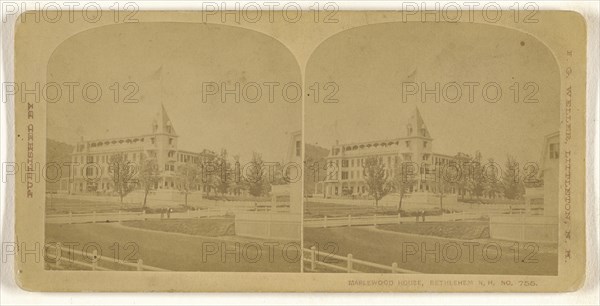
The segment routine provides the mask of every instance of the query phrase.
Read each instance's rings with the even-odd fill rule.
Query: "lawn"
[[[350,204],[325,203],[319,202],[304,202],[304,218],[321,218],[325,215],[329,217],[337,217],[351,215],[355,216],[379,214],[397,214],[397,209],[392,207],[380,207]]]
[[[194,271],[283,272],[300,272],[299,243],[296,243],[297,247],[289,247],[284,251],[285,243],[277,241],[268,241],[239,237],[205,237],[158,231],[149,231],[113,223],[85,224],[46,224],[46,242],[75,243],[75,249],[81,251],[88,247],[93,250],[94,245],[98,250],[98,254],[110,260],[126,260],[131,263],[143,258],[143,264],[175,271]],[[74,268],[66,266],[67,270]]]
[[[489,222],[427,222],[421,223],[411,223],[397,224],[379,225],[377,228],[382,230],[421,235],[461,239],[484,239],[489,238]]]
[[[498,243],[487,240],[471,241],[472,248],[465,242],[443,238],[420,236],[380,230],[369,226],[355,227],[317,228],[304,228],[304,248],[314,246],[321,250],[322,258],[328,254],[344,256],[351,253],[354,258],[389,266],[395,262],[401,268],[424,273],[451,274],[489,274],[512,275],[556,275],[558,271],[558,258],[555,248],[542,248],[537,252],[531,254],[531,249],[525,249],[522,244],[518,252],[511,248],[511,243]],[[366,272],[382,272],[371,268],[357,265],[353,268]],[[324,260],[329,263],[343,265],[340,261],[330,258]],[[500,251],[496,252],[496,246]]]
[[[186,234],[212,237],[225,236],[235,236],[235,225],[234,218],[214,218],[206,219],[179,219],[149,220],[143,221],[139,220],[122,222],[122,225],[136,228],[160,231]]]

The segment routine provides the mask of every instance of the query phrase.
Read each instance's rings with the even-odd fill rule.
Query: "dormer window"
[[[301,145],[301,141],[297,140],[299,141],[296,141],[295,146],[296,156],[301,156],[301,152],[302,148]]]
[[[552,159],[558,159],[559,157],[559,152],[560,148],[559,147],[559,143],[553,143],[549,145],[549,158]]]
[[[407,126],[407,135],[410,136],[412,135],[412,127],[409,123]]]

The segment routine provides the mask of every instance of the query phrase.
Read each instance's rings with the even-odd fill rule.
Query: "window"
[[[348,167],[349,163],[348,164],[348,160],[342,160],[342,167]]]
[[[354,159],[352,159],[351,162],[351,167],[354,167]]]
[[[168,171],[169,169],[169,165],[165,165],[165,171]]]
[[[423,144],[423,148],[427,148],[427,141],[424,141]]]
[[[295,144],[296,156],[301,156],[301,149],[302,151],[301,145],[301,141],[297,140]]]
[[[343,180],[347,180],[348,178],[348,173],[347,171],[343,171],[341,174],[342,181]]]
[[[155,144],[155,139],[153,136],[151,139],[151,143],[154,144]]]
[[[410,144],[411,145],[410,141],[405,141],[405,144],[407,148],[410,148]]]
[[[173,138],[169,138],[169,145],[172,145],[173,143]]]
[[[560,149],[559,147],[559,143],[553,143],[549,145],[549,158],[552,159],[558,159],[559,157],[559,153]]]

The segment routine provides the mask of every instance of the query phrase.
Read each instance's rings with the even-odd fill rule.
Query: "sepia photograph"
[[[47,107],[47,162],[57,166],[48,177],[61,177],[46,184],[46,243],[55,246],[55,260],[47,262],[47,269],[182,271],[225,271],[300,272],[301,181],[297,172],[301,167],[301,103],[282,95],[281,88],[287,84],[300,84],[301,79],[296,62],[289,52],[274,40],[257,32],[216,25],[164,23],[144,23],[100,27],[71,36],[55,49],[48,63],[47,80],[57,84],[76,82],[91,89],[69,101],[68,94]],[[272,84],[274,94],[262,93],[264,83]],[[238,41],[239,48],[231,49],[227,43],[232,40]]]
[[[14,148],[2,170],[13,219],[3,225],[2,257],[17,290],[55,292],[445,292],[577,292],[594,273],[586,264],[593,259],[593,198],[588,197],[590,158],[586,149],[593,131],[587,128],[588,20],[577,11],[493,9],[464,11],[459,16],[408,5],[396,10],[339,9],[335,3],[297,3],[271,9],[244,4],[230,10],[213,3],[179,10],[134,10],[131,3],[121,3],[122,12],[111,8],[91,19],[90,10],[60,11],[31,10],[14,16],[14,82],[4,83]]]
[[[488,25],[461,24],[454,25],[386,23],[359,27],[344,31],[325,40],[312,55],[307,66],[307,83],[336,83],[338,103],[306,103],[306,177],[304,189],[304,234],[305,270],[316,272],[415,273],[556,275],[558,266],[557,248],[558,234],[558,172],[560,152],[560,74],[556,62],[548,48],[534,37],[514,30]]]

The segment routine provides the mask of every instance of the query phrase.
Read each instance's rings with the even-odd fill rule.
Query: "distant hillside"
[[[70,154],[73,152],[74,146],[61,142],[50,139],[47,139],[47,144],[46,148],[47,154],[47,164],[52,163],[56,163],[62,166],[61,177],[68,177],[69,171],[68,167],[62,165],[66,162],[70,162],[71,160]],[[46,177],[52,179],[57,177],[57,167],[47,167]],[[47,191],[56,191],[59,187],[59,182],[52,182],[48,180],[46,184]]]
[[[326,158],[329,154],[329,150],[325,148],[315,145],[305,144],[305,160],[304,183],[304,191],[307,195],[315,193],[315,183],[324,181],[326,174]],[[315,169],[315,163],[319,169]]]

